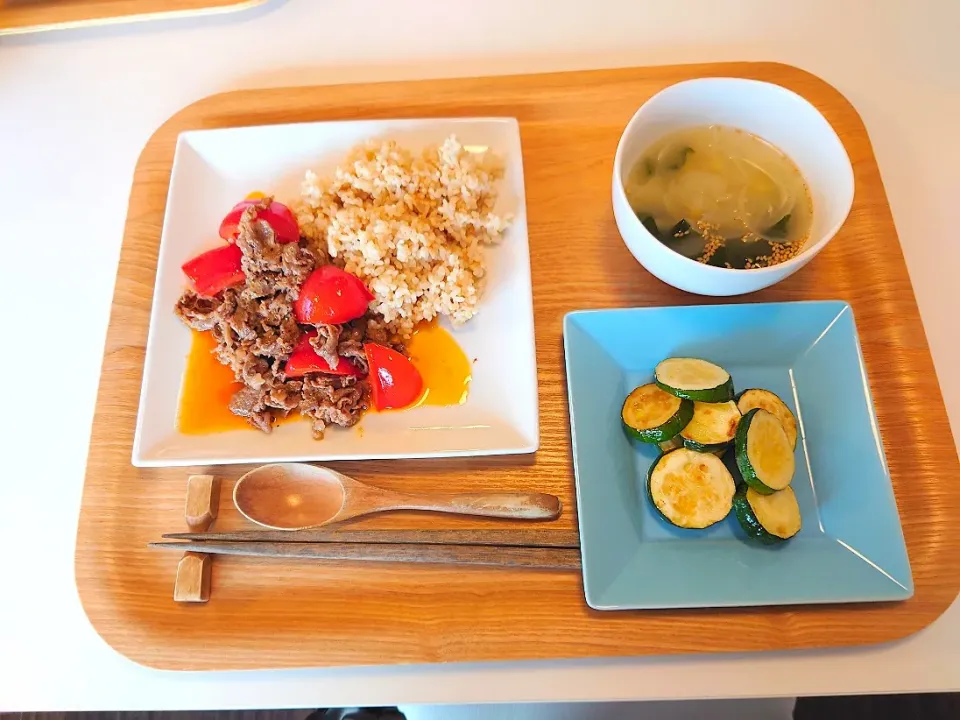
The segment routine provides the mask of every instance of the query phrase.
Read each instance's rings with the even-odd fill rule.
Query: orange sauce
[[[449,332],[433,321],[418,325],[406,346],[411,361],[420,373],[424,383],[424,393],[414,405],[430,405],[445,406],[462,404],[466,401],[472,376],[471,365],[463,351]]]
[[[233,373],[229,368],[219,362],[213,352],[216,342],[211,332],[192,331],[192,340],[182,385],[178,421],[180,433],[191,435],[202,435],[252,427],[245,419],[233,414],[228,408],[232,395],[244,385],[235,381]]]
[[[186,363],[179,404],[178,425],[180,432],[187,435],[204,435],[242,429],[252,429],[247,420],[233,414],[229,409],[230,398],[244,386],[235,381],[232,371],[218,361],[214,353],[216,342],[211,332],[192,331],[192,340]],[[471,378],[471,364],[451,334],[434,321],[418,326],[406,346],[411,360],[422,376],[424,383],[424,391],[421,397],[413,406],[422,405],[448,406],[462,404],[467,400]],[[295,412],[278,421],[282,423],[304,419]]]
[[[203,435],[242,429],[253,429],[246,419],[232,413],[228,406],[234,393],[244,386],[235,380],[232,371],[218,361],[213,352],[216,342],[211,332],[192,331],[192,343],[189,351],[182,385],[178,418],[179,431],[188,435]],[[274,426],[306,419],[297,412],[293,412],[286,416],[275,418]]]

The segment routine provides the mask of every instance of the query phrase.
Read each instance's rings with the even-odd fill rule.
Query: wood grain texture
[[[173,596],[174,601],[180,603],[206,603],[210,597],[212,563],[213,559],[211,555],[192,552],[184,552],[177,566],[177,570]]]
[[[956,597],[960,580],[960,468],[920,318],[869,139],[858,113],[836,90],[810,74],[784,65],[750,63],[682,66],[399,83],[243,91],[210,97],[179,112],[157,131],[138,160],[130,201],[90,447],[78,535],[76,575],[81,601],[94,627],[115,649],[144,665],[178,669],[219,669],[493,660],[812,648],[891,641],[917,631],[936,619]],[[493,569],[295,563],[224,557],[214,564],[215,599],[201,608],[176,605],[169,598],[169,580],[178,556],[149,550],[145,544],[181,524],[183,469],[133,469],[130,460],[161,224],[177,133],[190,129],[339,119],[505,115],[518,117],[523,145],[534,295],[541,431],[540,451],[530,456],[338,463],[335,469],[390,489],[409,492],[487,492],[505,488],[555,493],[568,509],[552,527],[571,532],[577,524],[562,354],[561,317],[573,309],[731,302],[689,295],[660,283],[633,260],[618,236],[611,211],[610,184],[615,147],[624,126],[640,103],[668,84],[699,76],[741,76],[779,83],[805,96],[824,113],[845,143],[855,171],[856,195],[850,218],[833,242],[805,268],[776,286],[732,302],[845,299],[854,307],[913,572],[916,596],[902,603],[827,606],[602,613],[586,607],[579,574]],[[363,521],[363,528],[501,529],[521,525],[507,521],[387,515]],[[236,512],[224,501],[217,530],[243,529]],[[227,494],[246,466],[216,468]]]
[[[187,550],[184,557],[196,553],[252,557],[371,562],[460,565],[472,565],[553,569],[581,569],[580,549],[537,547],[476,546],[470,545],[335,543],[247,542],[205,542],[159,542],[149,544],[152,549]]]
[[[184,511],[184,519],[189,529],[193,532],[201,532],[208,529],[216,518],[219,512],[220,490],[220,479],[211,474],[189,476],[187,482],[187,490]]]
[[[28,33],[91,26],[112,23],[183,17],[193,15],[235,11],[258,5],[267,0],[0,0],[0,35]]]

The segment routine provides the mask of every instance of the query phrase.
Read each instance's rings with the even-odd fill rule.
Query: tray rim
[[[213,94],[189,104],[162,123],[150,137],[137,159],[135,173],[140,169],[146,155],[156,143],[171,141],[170,160],[177,135],[166,137],[173,128],[186,124],[183,131],[222,126],[205,126],[200,111],[228,97],[260,95],[281,97],[299,90],[312,91],[333,87],[371,90],[401,86],[413,92],[419,87],[440,83],[450,90],[458,83],[471,82],[474,86],[520,79],[548,84],[553,81],[565,86],[575,79],[604,76],[602,83],[614,83],[619,80],[642,79],[664,75],[669,79],[671,74],[682,73],[691,68],[698,68],[703,76],[717,77],[716,69],[722,68],[728,77],[753,77],[778,70],[789,75],[788,82],[812,82],[818,84],[830,97],[831,103],[837,103],[840,110],[855,121],[852,132],[861,137],[870,152],[870,163],[876,170],[875,184],[885,212],[892,220],[892,215],[866,128],[857,110],[836,88],[810,72],[784,63],[743,61],[739,62],[703,63],[657,66],[643,66],[528,74],[518,73],[476,77],[407,80],[367,83],[342,83],[244,89]],[[91,615],[79,575],[82,535],[85,529],[84,517],[87,506],[82,499],[75,563],[75,575],[82,606],[96,632],[112,647],[137,663],[161,669],[234,669],[296,667],[314,667],[319,664],[300,662],[265,665],[233,662],[221,663],[215,666],[165,661],[158,662],[125,652],[111,642],[110,633],[105,632]],[[927,612],[920,623],[913,622],[907,627],[901,627],[891,636],[858,641],[853,645],[864,645],[888,642],[906,637],[933,623],[952,603],[956,596],[955,591],[950,597],[941,601],[932,614]],[[908,285],[909,299],[916,313],[923,342],[919,366],[928,365],[932,367],[929,350],[912,287]],[[579,657],[616,657],[623,653],[593,652],[576,655],[526,655],[522,657],[494,658],[498,660],[510,660]],[[137,184],[133,181],[124,228],[124,244],[133,220],[131,214]],[[641,648],[632,654],[651,654],[700,652],[681,649],[655,650]],[[801,643],[797,648],[824,648],[850,646],[850,643],[829,644],[819,643]],[[246,121],[229,126],[251,126],[275,123],[267,121],[261,123],[255,115]],[[436,115],[425,111],[417,117],[459,117],[456,113],[446,111]],[[327,661],[320,664],[333,667],[372,663],[338,662]],[[742,647],[729,647],[725,649],[712,649],[708,652],[744,652]],[[116,289],[111,307],[110,325],[114,320]],[[358,110],[354,118],[365,119],[372,117]],[[409,664],[404,660],[388,660],[385,664]],[[482,661],[482,658],[466,657],[463,662]],[[942,393],[938,398],[938,409],[943,410]],[[869,603],[873,607],[901,603]],[[889,228],[896,240],[895,228],[891,221]],[[85,477],[83,496],[87,495],[88,487]],[[788,647],[773,647],[768,650],[781,651]],[[98,392],[97,408],[99,412],[101,386]],[[849,610],[855,610],[858,605],[844,605]],[[899,260],[905,271],[905,262],[900,253]],[[939,383],[934,373],[933,379],[939,390]],[[446,102],[455,103],[456,99],[451,98]],[[429,659],[413,662],[431,662]],[[300,108],[297,112],[309,112]],[[828,609],[837,608],[831,604]]]
[[[31,14],[47,12],[50,8],[17,8],[13,10],[0,8],[0,36],[8,36],[67,30],[159,20],[171,20],[209,15],[217,15],[247,10],[266,3],[271,0],[212,0],[209,5],[190,8],[164,10],[160,1],[154,9],[146,11],[134,11],[122,14],[96,17],[78,17],[82,8],[78,6],[70,7],[72,18],[63,20],[40,22],[19,20],[7,25],[4,16],[8,14],[25,14],[29,18]]]

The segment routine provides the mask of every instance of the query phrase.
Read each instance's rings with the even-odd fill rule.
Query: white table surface
[[[157,126],[178,109],[206,95],[235,88],[474,75],[720,60],[774,60],[795,64],[820,75],[844,92],[861,113],[872,136],[957,438],[960,416],[960,367],[955,296],[960,251],[955,229],[960,175],[960,4],[952,0],[907,3],[860,0],[654,2],[650,0],[403,0],[275,0],[264,7],[235,15],[0,39],[0,241],[7,257],[0,267],[4,297],[2,365],[8,404],[0,423],[5,468],[0,485],[0,710],[140,709],[285,707],[351,704],[686,698],[960,690],[960,602],[926,631],[889,646],[823,652],[237,673],[175,674],[143,669],[115,653],[93,632],[78,603],[73,576],[74,540],[91,419],[131,176],[139,151]]]

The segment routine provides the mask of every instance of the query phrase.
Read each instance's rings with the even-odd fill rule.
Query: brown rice
[[[484,245],[499,241],[511,218],[493,213],[497,197],[497,184],[504,172],[501,159],[491,152],[470,152],[452,135],[442,145],[427,147],[419,157],[392,141],[376,142],[354,148],[331,178],[320,178],[309,170],[302,185],[302,202],[296,206],[301,232],[326,250],[334,261],[362,279],[376,297],[373,307],[403,338],[409,335],[417,323],[444,314],[455,324],[463,324],[476,313],[485,278]]]

